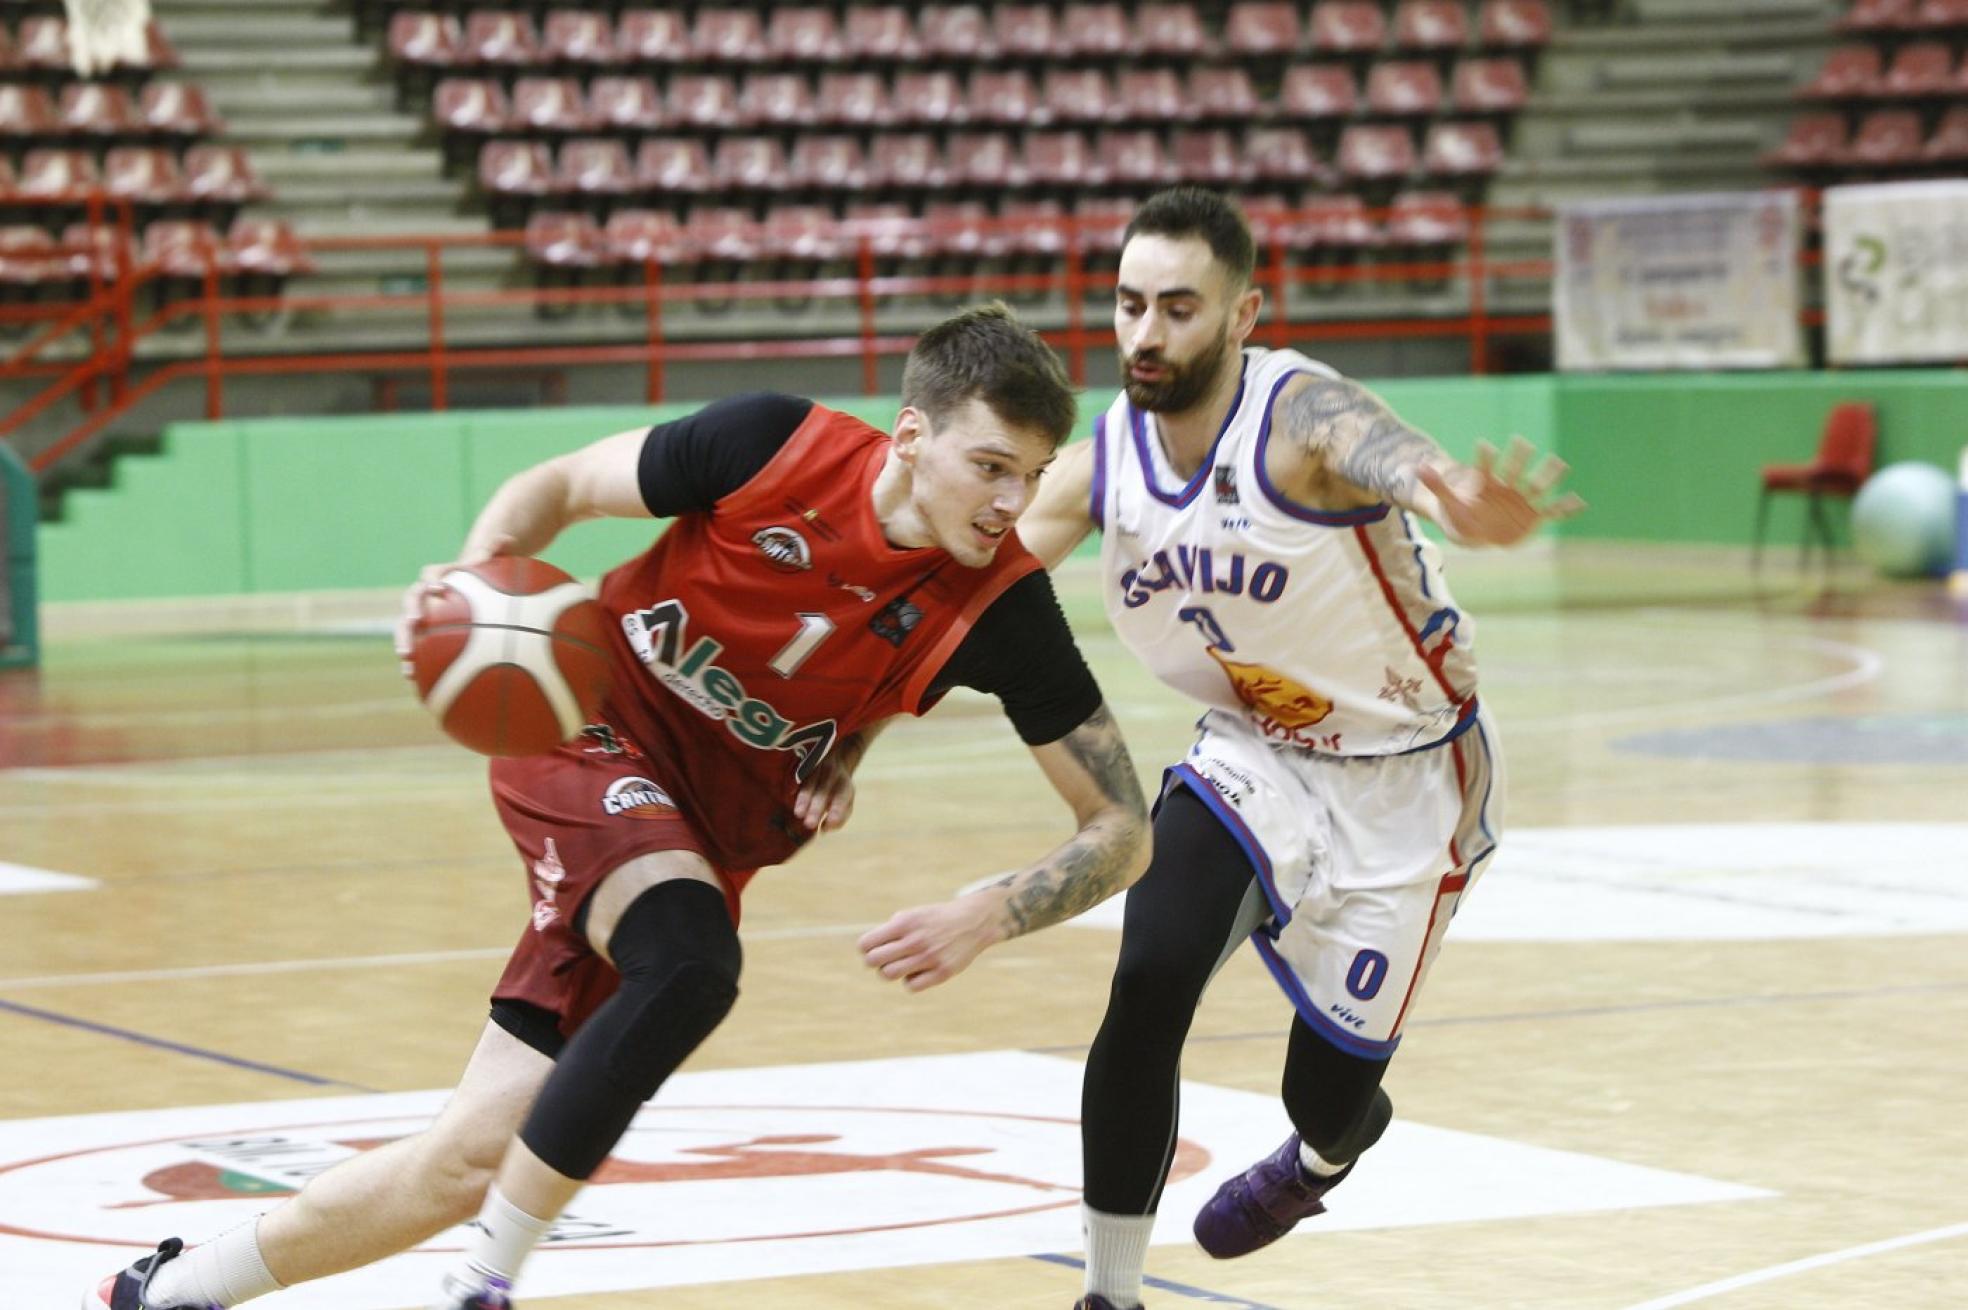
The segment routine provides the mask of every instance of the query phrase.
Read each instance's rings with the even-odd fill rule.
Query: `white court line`
[[[1718,1281],[1632,1306],[1627,1310],[1668,1310],[1746,1287],[1831,1265],[1899,1249],[1968,1235],[1968,1223],[1961,1223],[1815,1256]]]
[[[137,971],[83,973],[0,979],[0,992],[20,990],[288,973],[413,966],[501,958],[511,955],[512,947],[501,947],[347,957],[308,958]],[[795,940],[862,934],[873,924],[854,923],[742,931],[744,941]]]

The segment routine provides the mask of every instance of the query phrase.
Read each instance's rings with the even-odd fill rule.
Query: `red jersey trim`
[[[805,418],[768,462],[742,485],[720,500],[713,507],[714,511],[741,513],[751,506],[772,507],[772,488],[778,485],[778,478],[786,470],[781,466],[799,463],[820,434],[838,419],[845,418],[865,429],[860,445],[867,446],[869,439],[886,436],[871,426],[814,403]]]

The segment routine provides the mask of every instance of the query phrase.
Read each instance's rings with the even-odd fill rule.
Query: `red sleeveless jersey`
[[[871,494],[891,444],[888,435],[852,417],[817,406],[760,472],[709,510],[680,516],[648,552],[605,575],[598,599],[613,621],[615,678],[604,713],[646,752],[654,777],[698,830],[714,865],[742,871],[786,860],[810,835],[790,813],[799,785],[839,741],[864,726],[902,712],[923,714],[927,688],[986,607],[1040,563],[1009,533],[988,567],[968,569],[939,548],[898,549],[884,539]]]

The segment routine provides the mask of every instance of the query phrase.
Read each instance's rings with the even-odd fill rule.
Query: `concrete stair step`
[[[378,67],[380,57],[376,48],[353,44],[348,32],[341,33],[332,44],[286,47],[277,50],[243,47],[180,47],[185,74],[196,81],[220,77],[261,76],[272,70],[277,73],[340,72],[360,75]]]
[[[316,212],[299,221],[296,229],[306,238],[400,236],[407,230],[399,217],[387,214]],[[478,235],[489,231],[489,225],[483,215],[428,215],[417,224],[416,232],[427,235]]]
[[[1773,17],[1767,20],[1745,19],[1739,5],[1717,3],[1713,0],[1695,0],[1698,17],[1638,26],[1572,28],[1565,33],[1561,50],[1565,55],[1606,54],[1645,50],[1680,49],[1711,51],[1717,46],[1739,45],[1751,51],[1785,47],[1830,45],[1833,34],[1829,22],[1822,18]]]
[[[454,210],[466,193],[461,185],[443,178],[377,180],[357,175],[344,182],[327,179],[282,183],[273,201],[274,206],[296,209],[371,206],[381,208],[427,208],[448,212]]]
[[[1787,86],[1794,80],[1795,64],[1791,56],[1781,53],[1713,53],[1705,55],[1685,53],[1678,55],[1609,58],[1596,69],[1596,82],[1604,88],[1660,88],[1672,86],[1693,86],[1704,83],[1775,83]]]
[[[1606,122],[1574,124],[1566,132],[1566,145],[1571,151],[1601,154],[1609,152],[1686,151],[1733,151],[1739,154],[1752,153],[1759,148],[1764,135],[1757,124],[1745,122],[1682,121],[1662,122]]]
[[[426,180],[440,175],[440,161],[435,151],[407,146],[393,147],[388,143],[366,143],[356,148],[271,151],[254,155],[254,165],[264,179],[277,188],[314,181],[358,177],[374,180]]]
[[[392,114],[397,112],[393,90],[386,84],[358,82],[344,79],[299,81],[268,76],[252,81],[218,83],[206,89],[221,112],[231,118],[334,114],[338,115]]]
[[[407,145],[418,142],[426,125],[419,120],[396,114],[349,114],[345,115],[317,115],[312,118],[266,119],[231,124],[231,139],[243,143],[303,149],[318,149],[332,144],[358,142],[365,144],[397,142]]]
[[[242,21],[243,12],[227,12],[214,14],[180,13],[167,6],[161,13],[171,43],[188,58],[192,51],[247,50],[262,53],[273,47],[284,53],[316,47],[350,46],[353,36],[351,21],[346,16],[324,15],[286,8],[255,11],[249,21]]]

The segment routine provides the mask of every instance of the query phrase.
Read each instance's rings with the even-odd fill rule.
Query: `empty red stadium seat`
[[[637,64],[673,64],[687,61],[691,56],[688,28],[680,9],[624,9],[616,28],[615,50],[621,61]]]
[[[675,124],[724,130],[741,121],[736,87],[729,78],[718,75],[687,74],[674,76],[670,81],[666,105],[667,116]]]
[[[600,229],[590,214],[573,212],[542,211],[530,215],[524,231],[524,248],[528,259],[552,268],[578,270],[598,268],[608,261],[608,249]]]
[[[1919,162],[1924,141],[1919,113],[1912,110],[1889,109],[1872,111],[1861,122],[1840,162],[1851,167],[1891,170]]]
[[[878,74],[866,72],[829,72],[821,76],[817,97],[817,115],[820,122],[846,126],[871,127],[886,125],[894,121],[895,116],[884,81]]]
[[[1183,3],[1169,4],[1141,4],[1135,20],[1135,39],[1141,53],[1192,60],[1207,57],[1214,53],[1214,43],[1205,30],[1194,5]]]
[[[562,134],[590,130],[594,124],[585,102],[580,83],[573,78],[521,77],[515,82],[508,126],[525,134]]]
[[[1105,73],[1095,68],[1051,68],[1045,75],[1043,106],[1046,118],[1059,122],[1103,122],[1120,117],[1120,107]]]
[[[1131,42],[1125,6],[1118,3],[1070,3],[1065,6],[1059,31],[1059,53],[1066,58],[1112,60],[1129,53]]]
[[[947,172],[934,138],[926,133],[878,134],[873,140],[870,153],[870,186],[879,189],[928,189],[943,185]]]
[[[221,204],[238,204],[266,198],[270,193],[255,173],[245,152],[237,147],[202,144],[186,152],[183,169],[185,193],[194,201]]]
[[[1179,121],[1184,111],[1183,90],[1175,70],[1166,68],[1152,69],[1124,69],[1118,77],[1116,96],[1121,118],[1149,122]]]
[[[616,139],[586,138],[567,141],[560,148],[556,178],[557,189],[564,193],[586,198],[606,198],[626,195],[638,189],[635,175],[624,144]]]
[[[963,91],[954,73],[944,70],[926,72],[902,72],[897,74],[892,102],[897,121],[902,123],[939,124],[961,120],[964,112]]]
[[[1465,59],[1456,66],[1451,83],[1451,98],[1454,108],[1460,113],[1514,113],[1522,109],[1529,99],[1529,88],[1522,64],[1514,57]]]
[[[1387,43],[1387,26],[1379,6],[1371,0],[1321,0],[1313,8],[1310,26],[1310,48],[1317,54],[1341,56],[1368,56],[1380,52]]]
[[[1867,32],[1880,32],[1913,28],[1918,22],[1916,0],[1853,0],[1850,10],[1836,23],[1837,28],[1842,31]]]
[[[846,12],[844,32],[845,55],[848,59],[891,62],[915,59],[920,53],[920,44],[908,8],[902,5],[850,5]]]
[[[616,47],[614,30],[606,14],[594,11],[553,9],[547,12],[543,32],[543,51],[546,62],[584,67],[606,67],[622,62]]]
[[[1239,148],[1234,133],[1224,128],[1181,130],[1175,132],[1170,151],[1175,175],[1183,182],[1219,187],[1240,185],[1254,176],[1254,168]]]
[[[1293,54],[1302,42],[1298,7],[1289,3],[1262,3],[1251,0],[1240,0],[1229,7],[1224,29],[1224,46],[1230,54],[1246,56],[1281,56]]]
[[[790,183],[793,187],[832,191],[852,191],[861,189],[867,180],[867,164],[858,139],[850,135],[803,134],[795,140],[788,165]]]
[[[945,257],[980,258],[999,252],[1004,244],[1001,233],[990,229],[991,215],[983,202],[974,200],[958,201],[933,201],[926,207],[924,215],[931,252]]]
[[[694,138],[655,137],[644,140],[637,150],[635,172],[638,190],[690,195],[706,192],[712,188],[713,178],[708,153],[703,142]]]
[[[773,205],[768,211],[760,228],[760,253],[763,257],[789,260],[826,262],[850,257],[855,251],[855,244],[843,235],[831,210],[826,206],[810,204]]]
[[[684,243],[683,227],[673,215],[665,211],[636,208],[617,210],[611,213],[603,231],[603,240],[608,258],[615,262],[641,264],[652,261],[659,265],[678,259]]]
[[[989,23],[981,6],[973,4],[927,6],[921,11],[918,28],[923,53],[931,58],[969,62],[996,57],[996,50]]]
[[[181,61],[176,50],[165,36],[159,24],[154,19],[146,24],[144,36],[144,52],[137,61],[125,63],[119,63],[119,67],[155,70],[169,70],[179,68]]]
[[[1501,167],[1503,152],[1499,136],[1494,125],[1487,122],[1436,122],[1428,128],[1422,156],[1423,171],[1433,177],[1465,178],[1488,177]]]
[[[1099,182],[1099,172],[1086,138],[1079,131],[1045,131],[1028,134],[1023,159],[1025,179],[1033,186],[1056,189],[1072,189]]]
[[[67,258],[58,250],[56,240],[44,229],[38,226],[11,225],[0,227],[0,283],[15,288],[31,288],[48,282],[65,280],[69,275]]]
[[[739,118],[747,124],[794,128],[814,122],[816,109],[806,76],[795,73],[753,73],[746,78],[739,96]]]
[[[1414,171],[1417,162],[1413,139],[1407,128],[1391,125],[1353,125],[1345,128],[1341,135],[1335,160],[1342,175],[1350,181],[1379,182],[1404,179]]]
[[[1882,59],[1879,49],[1868,45],[1848,45],[1834,49],[1811,81],[1799,90],[1799,96],[1821,99],[1839,99],[1868,97],[1877,94],[1882,73]]]
[[[241,274],[253,274],[282,278],[312,274],[315,266],[304,245],[290,225],[284,221],[241,217],[235,221],[226,238],[226,256],[232,267]]]
[[[461,24],[455,16],[421,12],[399,11],[391,17],[387,38],[389,52],[392,59],[408,65],[442,69],[460,64],[464,42]]]
[[[140,252],[134,240],[125,236],[115,225],[82,222],[68,225],[61,234],[61,266],[57,274],[80,279],[96,276],[107,282],[134,268],[140,261]]]
[[[1296,184],[1315,180],[1321,167],[1317,153],[1304,130],[1296,127],[1260,126],[1249,129],[1245,138],[1244,155],[1250,163],[1254,179]]]
[[[1968,159],[1968,105],[1954,105],[1945,112],[1935,131],[1922,146],[1922,157],[1926,162],[1940,164],[1957,164]]]
[[[1008,200],[1000,208],[998,216],[1007,253],[1052,259],[1063,252],[1066,246],[1066,232],[1063,226],[1064,208],[1060,200],[1046,198],[1040,199]]]
[[[152,82],[143,89],[139,98],[138,115],[145,129],[154,134],[174,137],[193,138],[214,135],[223,130],[224,125],[210,104],[202,88],[195,85],[172,82]]]
[[[1152,130],[1128,128],[1102,132],[1097,143],[1096,156],[1107,180],[1115,184],[1145,187],[1165,185],[1174,179],[1173,169],[1163,149],[1158,133]]]
[[[1247,70],[1239,66],[1221,67],[1200,66],[1191,70],[1187,82],[1188,114],[1201,118],[1248,120],[1260,116],[1261,106]]]
[[[1385,230],[1386,239],[1391,244],[1427,247],[1462,244],[1469,239],[1470,220],[1460,200],[1453,193],[1424,191],[1399,194],[1391,202]]]
[[[1336,65],[1299,65],[1287,69],[1280,88],[1279,113],[1286,118],[1316,120],[1345,118],[1351,116],[1359,99],[1357,83],[1351,71]]]
[[[537,141],[489,141],[481,150],[478,163],[478,173],[481,186],[492,195],[524,197],[548,195],[554,190],[554,171],[552,159],[546,145]]]
[[[60,125],[69,133],[100,138],[133,137],[140,133],[140,119],[127,91],[119,86],[94,82],[70,83],[62,89],[58,107]]]
[[[23,162],[16,188],[18,194],[29,197],[46,198],[82,192],[96,188],[101,181],[94,158],[88,152],[51,149],[35,149],[28,152]]]
[[[18,31],[14,56],[17,66],[28,71],[67,73],[72,70],[72,59],[68,46],[66,23],[63,19],[43,16],[22,18]]]
[[[815,6],[775,6],[771,6],[771,14],[765,37],[767,56],[781,61],[808,63],[837,61],[844,56],[845,47],[831,9]]]
[[[10,28],[0,23],[0,73],[15,68],[15,48]]]
[[[1954,79],[1954,62],[1948,45],[1935,41],[1923,41],[1909,44],[1898,51],[1880,83],[1879,91],[1884,96],[1914,98],[1945,95],[1952,90]]]
[[[994,190],[1015,185],[1021,180],[1021,170],[1009,134],[1002,132],[965,132],[952,135],[948,150],[949,179],[953,185]]]
[[[1460,0],[1403,0],[1395,12],[1393,38],[1396,49],[1416,53],[1446,53],[1459,50],[1468,44],[1470,33],[1466,9]]]
[[[142,257],[146,263],[155,263],[165,276],[184,278],[202,278],[209,268],[215,268],[222,276],[233,271],[223,240],[210,224],[201,220],[153,221],[145,227],[142,240]]]
[[[1344,253],[1376,247],[1382,243],[1382,234],[1369,212],[1364,198],[1356,194],[1311,196],[1301,206],[1301,215],[1293,227],[1294,244],[1313,249],[1330,249]]]
[[[1552,31],[1552,20],[1545,0],[1484,0],[1478,16],[1479,44],[1486,48],[1511,49],[1535,49],[1550,43]]]
[[[725,137],[717,143],[712,152],[712,170],[714,185],[723,190],[767,191],[781,189],[787,181],[788,167],[783,147],[777,138],[757,136]]]
[[[530,67],[542,61],[539,42],[531,16],[523,12],[475,10],[467,16],[460,58],[462,62],[482,66],[509,68]]]
[[[103,172],[104,189],[110,194],[139,204],[164,205],[186,198],[176,159],[164,149],[125,146],[113,148],[107,152]]]
[[[668,120],[654,80],[647,77],[625,76],[604,76],[594,79],[589,92],[589,108],[597,127],[629,132],[648,132],[664,127]]]
[[[1914,25],[1922,29],[1943,30],[1968,28],[1968,0],[1921,0],[1914,17]]]
[[[510,105],[502,84],[496,79],[445,78],[438,82],[433,92],[432,115],[437,124],[447,132],[490,135],[505,130],[511,116]]]
[[[55,103],[44,88],[25,84],[0,82],[0,140],[21,140],[51,136],[58,130]]]
[[[691,28],[690,46],[692,55],[696,60],[737,65],[751,65],[762,61],[766,53],[764,31],[757,10],[717,7],[699,9]]]
[[[848,224],[856,230],[848,234],[858,247],[864,240],[875,259],[920,259],[930,252],[930,244],[907,206],[898,202],[857,202],[848,204],[845,216]]]
[[[1065,55],[1064,46],[1054,21],[1052,8],[1048,5],[998,4],[993,10],[993,36],[996,52],[1004,58],[1042,61]]]
[[[1841,158],[1849,142],[1847,126],[1843,114],[1828,112],[1801,115],[1790,123],[1784,142],[1763,156],[1763,162],[1770,166],[1806,169],[1833,165]]]
[[[746,262],[758,256],[760,234],[758,224],[746,208],[732,206],[696,206],[686,216],[683,233],[686,248],[698,259]]]
[[[1390,60],[1376,63],[1369,73],[1365,92],[1368,112],[1378,115],[1396,117],[1420,117],[1433,115],[1440,109],[1443,99],[1443,90],[1439,72],[1431,62]]]
[[[979,69],[971,74],[965,104],[965,120],[971,123],[1021,125],[1036,116],[1039,108],[1038,96],[1030,77],[1023,69]]]

